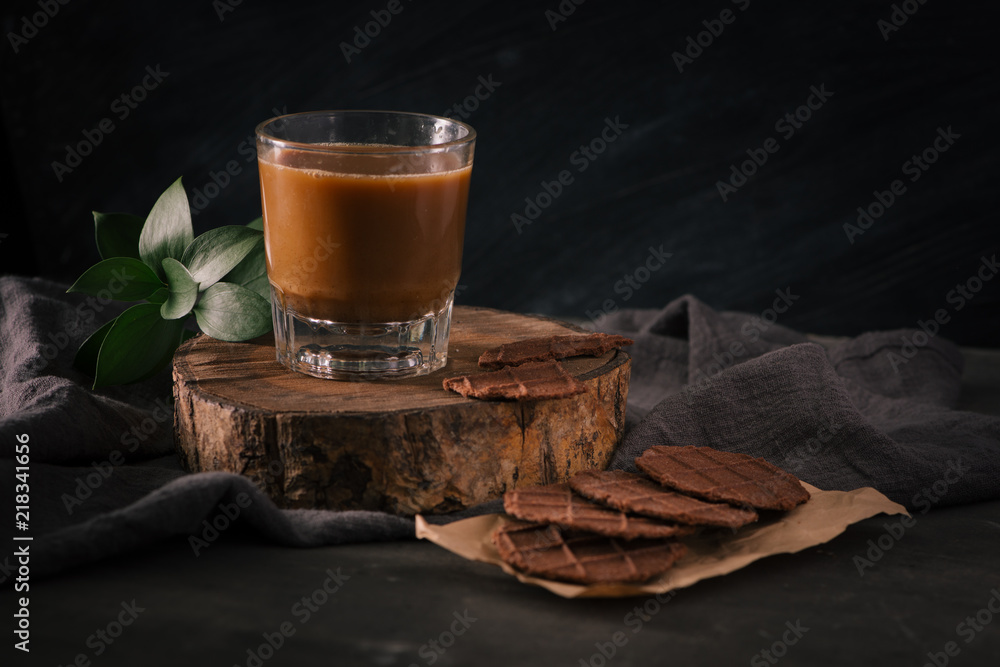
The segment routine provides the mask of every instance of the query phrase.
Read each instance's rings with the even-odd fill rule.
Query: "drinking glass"
[[[472,127],[450,119],[424,114],[382,111],[318,111],[274,117],[256,127],[268,279],[270,283],[277,359],[289,369],[320,378],[366,380],[424,375],[446,365],[453,298],[460,274],[468,194],[476,136]]]

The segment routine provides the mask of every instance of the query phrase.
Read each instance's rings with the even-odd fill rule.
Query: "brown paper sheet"
[[[502,561],[491,541],[491,534],[507,517],[499,514],[485,515],[438,526],[429,524],[420,516],[416,516],[416,535],[468,559],[495,564],[524,583],[540,586],[562,597],[623,597],[655,594],[689,586],[703,579],[730,573],[764,557],[781,553],[792,553],[827,542],[843,532],[847,526],[880,513],[891,515],[907,513],[904,507],[891,501],[875,489],[867,487],[848,492],[824,491],[803,483],[812,496],[810,501],[783,515],[756,523],[734,532],[717,531],[682,539],[690,551],[670,571],[644,584],[581,585],[544,579],[519,573]]]

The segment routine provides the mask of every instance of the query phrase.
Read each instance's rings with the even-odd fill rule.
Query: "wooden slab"
[[[566,359],[563,365],[587,386],[588,392],[570,398],[529,402],[469,400],[442,388],[443,378],[480,371],[476,363],[483,350],[522,338],[583,331],[573,325],[545,318],[481,308],[455,307],[446,369],[427,376],[382,382],[344,382],[313,378],[288,371],[277,362],[271,336],[244,343],[227,343],[202,335],[183,344],[174,356],[175,438],[183,464],[191,471],[229,471],[252,478],[282,508],[378,509],[400,514],[451,512],[499,497],[510,487],[563,481],[579,470],[606,466],[622,436],[631,362],[626,351],[612,351],[603,356]]]

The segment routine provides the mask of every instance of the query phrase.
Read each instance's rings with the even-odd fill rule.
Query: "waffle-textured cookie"
[[[665,538],[690,534],[695,530],[690,526],[684,526],[639,516],[631,516],[621,511],[603,506],[576,495],[566,483],[541,486],[525,487],[508,491],[504,496],[504,508],[507,513],[522,520],[557,525],[564,528],[595,533],[601,535],[629,540],[640,538]]]
[[[566,398],[586,391],[586,386],[571,376],[556,360],[545,362],[528,363],[515,367],[505,367],[497,371],[479,373],[445,379],[442,386],[447,390],[452,390],[466,397],[485,399],[504,399],[525,400]]]
[[[634,461],[637,467],[662,485],[706,500],[751,506],[758,509],[789,510],[808,500],[810,496],[797,478],[764,460],[743,454],[719,451],[709,447],[694,447],[652,446]]]
[[[622,336],[599,333],[590,334],[573,334],[531,338],[513,342],[488,350],[480,356],[479,366],[488,369],[496,369],[507,366],[517,366],[527,362],[555,360],[576,356],[600,356],[613,349],[632,344],[632,340]]]
[[[759,516],[751,509],[739,508],[723,503],[707,502],[669,490],[642,475],[621,471],[599,471],[593,470],[578,473],[570,479],[570,487],[581,496],[618,510],[684,524],[725,527],[735,529],[756,521]]]
[[[529,574],[548,578],[587,584],[600,584],[624,582],[641,582],[668,570],[686,551],[685,547],[674,540],[637,540],[627,541],[592,534],[569,532],[553,525],[546,526],[520,522],[509,522],[494,532],[492,539],[502,559],[517,569]]]

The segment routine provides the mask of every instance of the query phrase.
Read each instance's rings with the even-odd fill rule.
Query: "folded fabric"
[[[904,332],[868,334],[824,348],[766,318],[716,312],[688,295],[657,311],[622,311],[608,318],[601,328],[635,338],[626,437],[611,466],[630,470],[635,455],[654,444],[703,445],[761,456],[822,488],[845,489],[871,485],[914,509],[1000,497],[1000,419],[954,410],[961,375],[961,357],[952,345],[936,337],[914,350],[902,349]],[[0,488],[13,490],[16,436],[27,434],[30,448],[33,574],[42,575],[136,549],[171,537],[184,536],[195,552],[212,545],[212,531],[238,524],[279,545],[306,546],[413,537],[412,520],[375,512],[278,509],[245,478],[223,473],[184,474],[173,451],[169,373],[138,384],[91,391],[88,378],[71,367],[75,350],[97,326],[121,311],[112,304],[65,294],[65,287],[45,280],[4,277],[0,281]],[[434,522],[500,510],[495,501]],[[0,554],[0,582],[9,581],[12,559],[9,551]]]
[[[774,322],[774,317],[716,312],[693,297],[685,295],[660,311],[632,311],[615,314],[604,321],[603,329],[635,339],[627,421],[631,426],[610,467],[634,471],[633,459],[651,445],[697,445],[760,456],[819,488],[842,490],[870,486],[914,510],[1000,497],[1000,418],[955,410],[961,382],[962,357],[953,344],[922,332],[905,330],[871,333],[823,347]]]

